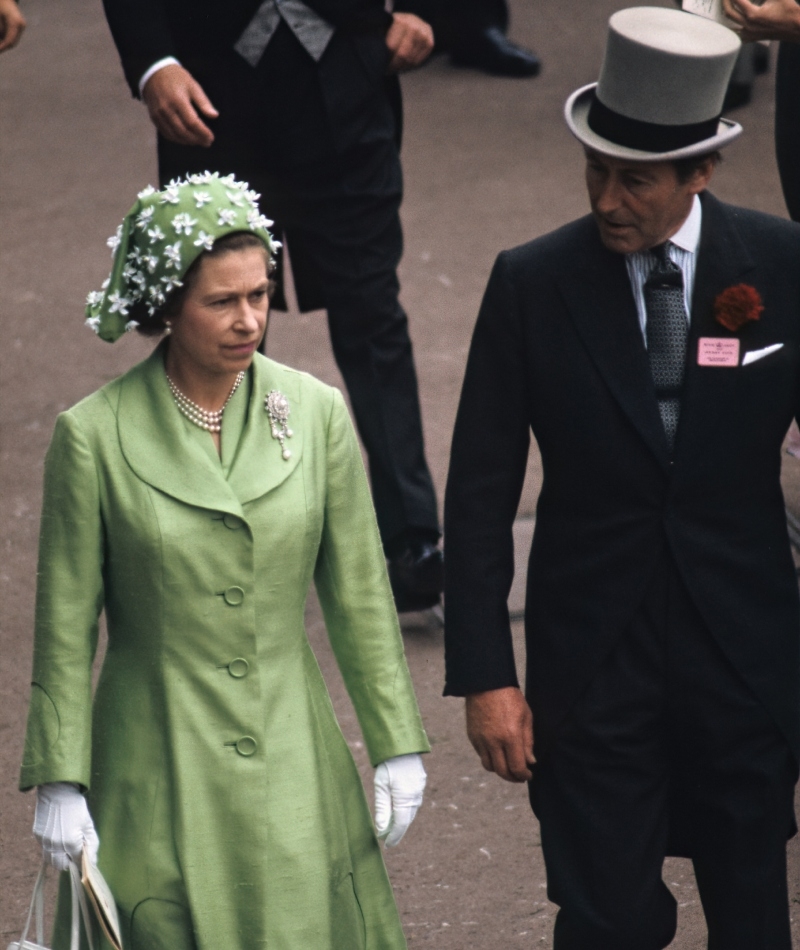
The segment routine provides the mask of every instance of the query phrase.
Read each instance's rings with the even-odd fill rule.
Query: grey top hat
[[[739,124],[720,117],[726,90],[741,44],[737,34],[721,24],[683,11],[650,7],[638,7],[621,10],[611,16],[605,54],[599,81],[576,90],[567,101],[564,114],[571,132],[586,146],[602,154],[625,159],[649,161],[677,159],[704,154],[726,145],[743,131]]]

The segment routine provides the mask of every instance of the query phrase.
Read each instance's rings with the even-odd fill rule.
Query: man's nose
[[[602,185],[598,191],[595,204],[598,211],[602,213],[611,213],[619,208],[621,201],[621,190],[619,184],[613,177],[609,177]]]

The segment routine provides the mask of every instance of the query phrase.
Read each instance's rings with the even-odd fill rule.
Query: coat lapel
[[[288,478],[298,465],[302,455],[305,429],[300,391],[300,375],[260,355],[256,354],[252,365],[253,381],[248,419],[227,481],[242,505],[271,491]],[[279,390],[287,397],[290,407],[289,427],[294,435],[285,441],[285,447],[292,453],[288,461],[283,458],[279,442],[272,437],[270,420],[265,408],[265,399],[270,390]]]
[[[574,280],[574,272],[557,276],[558,282],[574,323],[590,355],[612,394],[653,453],[666,469],[669,464],[669,451],[659,414],[645,347],[624,257],[603,247],[593,222],[589,222],[585,244],[579,257],[581,271],[580,280]]]
[[[715,321],[713,313],[713,302],[721,291],[742,281],[747,273],[755,267],[755,262],[735,226],[733,212],[706,192],[701,198],[703,205],[703,217],[694,288],[684,387],[681,405],[681,416],[675,444],[675,460],[685,453],[696,454],[699,445],[708,445],[719,416],[730,403],[737,380],[737,368],[698,367],[698,342],[701,337],[736,338],[734,334]]]
[[[293,454],[288,461],[283,460],[278,442],[273,439],[263,399],[270,389],[281,388],[289,398],[291,409],[299,415],[299,400],[292,374],[257,354],[253,364],[254,376],[248,417],[228,479],[194,439],[187,438],[185,425],[169,390],[164,370],[162,345],[146,360],[122,377],[119,398],[118,429],[121,448],[127,462],[138,477],[159,490],[187,504],[244,517],[242,505],[278,486],[296,467],[302,453],[302,426],[287,444]]]

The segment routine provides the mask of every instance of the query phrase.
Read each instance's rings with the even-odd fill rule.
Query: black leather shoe
[[[455,65],[476,68],[491,74],[518,77],[530,77],[538,75],[542,66],[539,58],[531,51],[511,42],[498,27],[491,27],[461,38],[452,45],[452,60]]]
[[[428,609],[437,605],[440,601],[444,581],[443,553],[435,543],[426,541],[411,543],[402,551],[388,560],[389,577],[398,613]]]

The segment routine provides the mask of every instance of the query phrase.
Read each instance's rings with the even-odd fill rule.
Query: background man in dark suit
[[[531,803],[539,819],[550,898],[560,906],[555,928],[556,950],[656,950],[670,944],[676,930],[676,902],[660,877],[665,854],[691,856],[709,929],[709,947],[719,950],[790,950],[785,843],[794,828],[793,796],[800,745],[800,610],[779,482],[781,442],[800,404],[800,228],[786,221],[724,205],[705,192],[720,148],[742,130],[718,116],[740,41],[723,26],[675,10],[638,8],[613,15],[600,82],[574,92],[566,107],[567,124],[585,146],[591,215],[498,257],[475,329],[454,436],[445,517],[447,694],[466,696],[467,732],[485,767],[512,781],[530,780]],[[531,429],[541,450],[544,475],[528,572],[526,616],[526,696],[518,689],[506,601],[513,573],[512,526],[525,472]]]
[[[236,175],[261,193],[261,207],[288,241],[300,310],[327,309],[333,351],[348,389],[358,427],[368,454],[374,499],[398,609],[419,609],[437,604],[443,581],[436,498],[425,458],[416,377],[406,316],[399,303],[396,270],[403,249],[399,210],[403,190],[399,153],[400,92],[395,72],[422,63],[434,43],[429,25],[410,14],[389,15],[382,0],[246,0],[234,4],[211,0],[103,0],[107,17],[133,95],[143,97],[157,130],[160,183],[207,169]],[[272,306],[285,307],[280,289]]]

